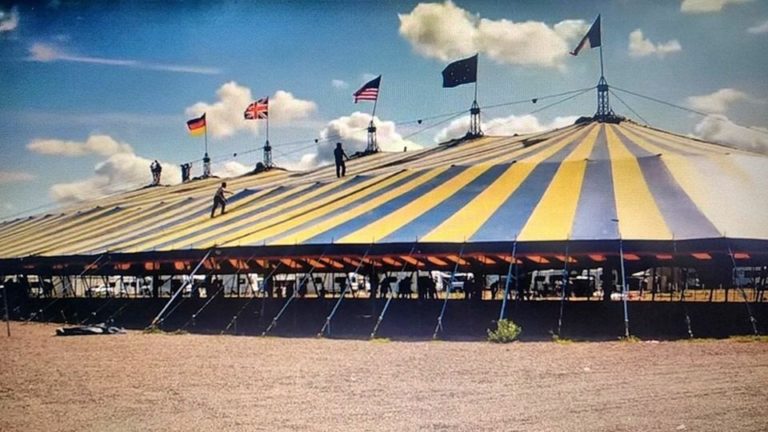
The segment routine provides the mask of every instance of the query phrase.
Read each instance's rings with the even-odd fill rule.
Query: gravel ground
[[[768,431],[768,343],[734,341],[557,343],[537,342],[497,345],[481,342],[392,342],[127,333],[113,336],[53,337],[55,325],[13,323],[11,338],[0,336],[0,431],[192,431],[314,430],[405,431],[415,430],[600,431]]]

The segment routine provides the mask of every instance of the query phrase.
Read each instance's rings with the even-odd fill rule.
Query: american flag
[[[251,103],[246,109],[244,113],[244,118],[249,120],[268,119],[268,96]]]
[[[364,85],[358,90],[353,94],[355,103],[361,100],[370,101],[376,101],[378,96],[380,83],[381,79],[381,75],[376,78],[370,81]]]

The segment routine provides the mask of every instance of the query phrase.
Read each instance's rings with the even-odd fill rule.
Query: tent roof
[[[207,179],[174,186],[146,188],[73,206],[55,213],[0,223],[0,258],[94,256],[107,252],[127,255],[193,252],[216,247],[295,255],[330,248],[341,251],[365,245],[407,253],[408,244],[435,250],[458,250],[462,244],[473,250],[508,249],[510,244],[542,245],[567,242],[600,248],[619,239],[638,245],[662,245],[666,243],[729,239],[743,241],[765,253],[768,240],[768,157],[664,132],[625,121],[619,124],[587,123],[535,135],[458,140],[417,152],[379,153],[350,160],[345,178],[337,180],[332,166],[300,173],[277,170],[226,180],[232,192],[225,215],[210,218],[211,199],[220,179]]]

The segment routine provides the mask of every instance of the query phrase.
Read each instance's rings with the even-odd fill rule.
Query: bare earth
[[[538,342],[497,345],[479,342],[382,342],[133,333],[111,336],[53,337],[55,325],[13,323],[11,339],[0,335],[0,431],[138,431],[369,430],[645,431],[768,431],[768,343],[724,341],[641,343],[610,342],[562,344]]]

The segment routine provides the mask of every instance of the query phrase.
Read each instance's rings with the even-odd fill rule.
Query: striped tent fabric
[[[52,213],[0,223],[0,261],[34,257],[96,256],[108,252],[128,255],[177,253],[213,248],[260,248],[294,254],[331,245],[339,252],[361,245],[374,245],[382,250],[407,250],[407,245],[442,247],[509,248],[509,243],[533,245],[572,242],[599,251],[601,242],[622,240],[640,245],[730,239],[753,248],[749,252],[768,252],[768,157],[694,139],[624,121],[618,124],[589,122],[539,134],[507,137],[490,136],[449,142],[425,150],[397,153],[382,152],[350,160],[345,178],[336,179],[332,165],[297,173],[277,169],[227,180],[233,194],[224,215],[210,218],[211,199],[221,180],[207,179],[174,186],[146,188],[68,207]]]

